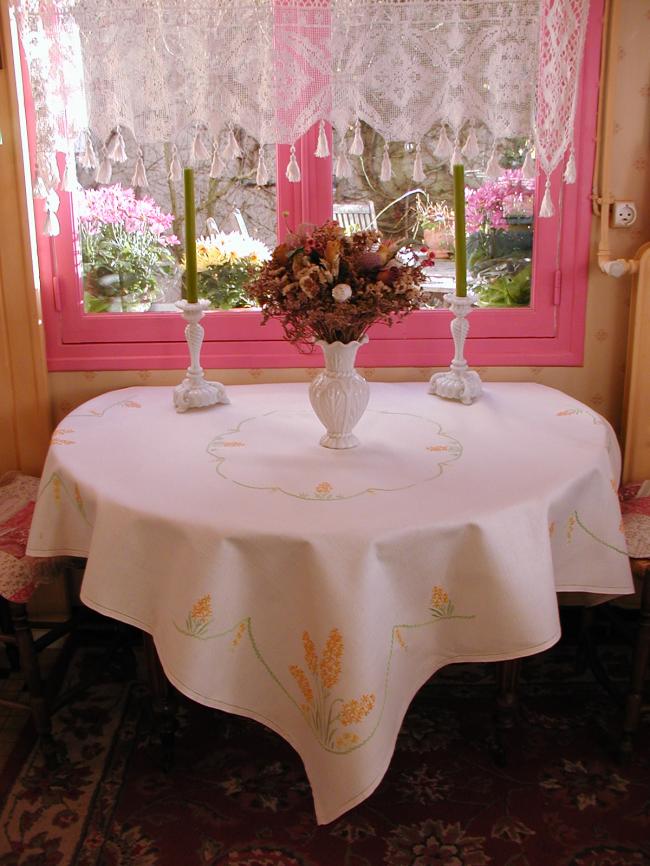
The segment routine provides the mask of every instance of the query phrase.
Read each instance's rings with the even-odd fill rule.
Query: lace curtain
[[[137,0],[13,0],[29,70],[37,117],[35,196],[47,199],[47,233],[57,233],[58,191],[76,187],[76,165],[95,172],[97,182],[108,183],[114,162],[133,162],[133,186],[147,186],[141,147],[166,142],[172,149],[170,173],[179,178],[184,164],[202,165],[212,178],[220,176],[229,160],[242,155],[237,137],[244,132],[260,142],[257,183],[268,183],[265,148],[278,142],[292,145],[288,164],[282,168],[290,181],[299,182],[301,172],[294,144],[313,124],[321,124],[316,156],[330,156],[325,122],[334,129],[335,171],[341,177],[349,172],[349,156],[362,154],[361,120],[385,138],[381,180],[391,179],[390,142],[413,143],[413,180],[424,180],[423,163],[429,152],[437,159],[474,165],[480,153],[479,140],[490,139],[491,155],[483,169],[487,176],[499,175],[497,146],[501,140],[519,136],[533,138],[523,171],[533,177],[533,155],[546,178],[566,159],[565,181],[574,181],[573,128],[588,9],[584,0]],[[548,182],[539,215],[551,216],[553,208]],[[67,155],[61,172],[56,152]]]

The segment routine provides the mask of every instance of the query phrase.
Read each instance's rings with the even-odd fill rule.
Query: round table
[[[451,662],[505,660],[540,652],[559,639],[558,592],[580,593],[596,600],[633,592],[617,494],[621,455],[613,430],[601,416],[559,391],[536,384],[486,384],[482,398],[470,406],[428,395],[425,383],[372,384],[369,407],[355,430],[362,444],[356,449],[337,451],[318,446],[322,427],[310,408],[305,383],[229,387],[231,403],[177,415],[170,388],[136,387],[101,395],[73,411],[55,430],[42,479],[28,547],[31,556],[72,555],[88,558],[81,599],[92,608],[151,633],[167,678],[184,694],[204,704],[256,719],[281,734],[301,755],[312,787],[318,822],[330,822],[372,793],[387,770],[405,711],[417,690],[437,669]]]

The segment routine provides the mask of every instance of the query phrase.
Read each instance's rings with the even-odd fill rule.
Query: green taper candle
[[[198,299],[197,290],[197,266],[196,243],[196,233],[195,224],[196,220],[194,194],[194,178],[193,169],[185,167],[184,172],[185,227],[185,298],[190,303],[197,303]]]
[[[455,230],[455,262],[456,284],[456,297],[466,297],[467,291],[467,263],[466,240],[465,209],[465,195],[464,166],[456,163],[453,167],[454,193]]]

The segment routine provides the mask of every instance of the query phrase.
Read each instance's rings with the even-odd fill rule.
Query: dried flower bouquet
[[[264,323],[273,317],[280,319],[287,339],[304,351],[312,346],[315,340],[348,343],[362,338],[371,325],[379,322],[391,325],[422,305],[421,284],[425,278],[422,267],[431,261],[419,262],[417,257],[401,250],[398,243],[383,240],[379,231],[362,231],[349,235],[333,220],[318,227],[301,227],[275,248],[270,261],[264,264],[259,275],[248,287],[248,293],[262,309]]]

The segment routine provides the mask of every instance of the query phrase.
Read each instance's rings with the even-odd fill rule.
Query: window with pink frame
[[[591,213],[591,177],[595,137],[603,1],[591,2],[576,123],[577,181],[571,185],[562,185],[560,168],[551,180],[554,200],[561,203],[552,218],[536,219],[532,261],[532,285],[529,306],[474,310],[465,355],[472,366],[575,365],[582,364]],[[39,269],[49,369],[53,371],[119,369],[179,369],[188,363],[181,316],[163,312],[86,314],[84,307],[77,225],[72,196],[63,192],[58,216],[62,232],[55,238],[45,237],[41,230],[45,217],[41,201],[35,201]],[[280,325],[272,321],[261,327],[259,310],[244,309],[212,312],[204,316],[205,336],[201,362],[208,368],[271,368],[319,366],[322,362],[317,353],[303,355],[283,339]],[[360,350],[359,364],[370,367],[428,367],[448,365],[451,349],[448,312],[423,308],[393,327],[374,326],[369,343]],[[333,217],[332,158],[314,158],[318,129],[313,126],[296,145],[302,176],[301,183],[291,183],[278,171],[276,190],[277,235],[280,240],[288,228],[303,223],[319,224]],[[33,135],[26,75],[24,75],[28,141],[32,150]],[[287,165],[289,146],[278,145],[276,165]],[[535,213],[539,212],[539,188],[535,190]]]

